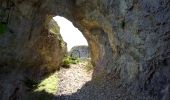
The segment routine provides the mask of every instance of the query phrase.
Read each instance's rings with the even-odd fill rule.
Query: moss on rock
[[[7,25],[2,23],[0,23],[0,36],[4,34],[7,30]]]

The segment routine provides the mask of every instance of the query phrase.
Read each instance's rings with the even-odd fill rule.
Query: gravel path
[[[87,82],[91,80],[92,75],[92,71],[87,72],[87,70],[85,68],[85,63],[78,63],[80,64],[72,65],[71,66],[69,69],[64,69],[64,68],[59,71],[59,85],[58,90],[59,88],[57,95],[69,95],[74,93],[78,91],[77,90],[81,89],[82,86]]]
[[[126,89],[123,88],[117,79],[115,79],[114,75],[107,75],[107,77],[101,78],[98,79],[100,80],[91,80],[92,76],[92,70],[91,72],[87,72],[85,69],[85,64],[81,63],[77,65],[71,65],[71,68],[67,69],[61,69],[59,72],[59,89],[57,93],[55,98],[52,100],[136,100],[136,98],[132,96],[128,93]]]

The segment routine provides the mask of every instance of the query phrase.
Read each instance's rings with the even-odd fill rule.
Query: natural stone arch
[[[154,94],[163,95],[160,91],[164,91],[164,97],[168,93],[169,87],[169,60],[169,44],[170,46],[169,37],[169,22],[170,18],[169,11],[170,11],[169,0],[163,0],[165,1],[157,0],[98,0],[31,0],[24,1],[18,0],[10,1],[14,3],[12,7],[8,24],[9,29],[9,33],[14,33],[9,35],[4,36],[2,39],[1,45],[7,48],[3,52],[1,57],[4,58],[1,62],[4,60],[8,63],[12,60],[6,60],[8,58],[21,61],[25,63],[30,58],[30,54],[34,54],[36,55],[40,53],[41,49],[37,49],[40,51],[35,51],[37,37],[42,36],[47,37],[48,29],[47,25],[50,21],[53,16],[59,15],[64,17],[68,19],[73,22],[73,24],[81,30],[86,38],[89,44],[91,51],[92,62],[95,67],[94,75],[98,76],[102,73],[109,75],[115,76],[121,79],[123,85],[131,84],[132,88],[131,89],[136,91],[146,91],[153,90]],[[2,8],[6,8],[5,2],[11,0],[5,0],[0,3]],[[44,61],[45,56],[40,54],[42,59],[38,59],[41,61]],[[9,43],[14,43],[18,45],[12,45]],[[25,59],[27,60],[21,60],[21,58]],[[31,63],[35,62],[33,59]],[[39,41],[41,44],[41,38]],[[37,69],[42,69],[38,67]],[[153,95],[152,93],[148,95]],[[45,49],[48,51],[48,48]],[[6,39],[7,43],[5,41]]]
[[[168,39],[166,42],[161,40],[160,38],[164,39],[168,37],[164,34],[168,34],[168,28],[169,23],[165,20],[169,20],[168,17],[163,17],[163,14],[167,15],[169,11],[164,9],[170,9],[168,5],[170,1],[166,0],[161,3],[159,0],[153,2],[129,0],[130,1],[120,0],[105,0],[107,1],[101,0],[72,0],[74,1],[67,0],[64,1],[58,1],[56,7],[59,7],[59,11],[55,11],[57,15],[63,16],[72,21],[74,25],[82,31],[88,42],[90,47],[92,60],[94,67],[95,65],[94,75],[100,76],[100,74],[111,74],[111,75],[121,79],[123,82],[123,84],[129,83],[133,83],[145,90],[144,87],[147,87],[146,91],[152,88],[154,92],[159,94],[160,87],[158,87],[162,85],[155,79],[162,80],[160,77],[164,77],[169,79],[168,74],[164,74],[162,72],[163,68],[160,70],[156,68],[170,65],[168,64],[161,64],[165,61],[166,63],[167,61],[166,57],[168,57],[167,50],[165,52],[165,48],[169,50],[168,46],[169,44]],[[155,58],[154,56],[150,57],[154,51],[155,53],[158,49],[164,52],[159,52],[158,55],[162,55],[163,59],[161,57]],[[166,23],[163,29],[159,28],[155,33],[153,30],[158,28],[154,27],[159,23]],[[163,9],[165,10],[160,11],[158,7],[159,7],[164,4]],[[68,8],[60,9],[62,4]],[[156,81],[159,86],[153,85]],[[136,85],[132,85],[132,86],[135,91]],[[161,75],[157,75],[153,73],[162,73]],[[154,49],[152,53],[150,51],[154,46]],[[162,33],[163,37],[158,37]],[[160,43],[165,45],[159,46]],[[160,33],[158,30],[164,31]],[[158,14],[162,12],[162,15]],[[160,40],[157,42],[154,40]],[[155,34],[160,34],[156,36]],[[137,82],[132,82],[135,80]],[[148,7],[148,5],[152,7]],[[165,87],[167,88],[167,84]]]
[[[100,73],[100,71],[106,70],[106,72],[111,70],[112,67],[108,65],[106,64],[109,63],[112,65],[111,63],[112,61],[112,57],[109,58],[111,59],[105,59],[106,54],[104,53],[106,52],[110,55],[112,55],[112,51],[113,51],[111,47],[107,32],[110,31],[111,33],[111,26],[108,22],[107,24],[108,21],[104,19],[100,22],[99,19],[92,19],[89,17],[96,14],[96,16],[94,16],[94,18],[98,16],[101,17],[103,17],[103,15],[97,11],[98,12],[94,12],[95,8],[98,6],[96,2],[98,2],[99,1],[93,2],[95,1],[80,1],[72,0],[74,1],[65,0],[63,1],[57,1],[56,5],[55,6],[60,9],[56,9],[56,11],[53,11],[54,13],[60,16],[62,16],[68,19],[73,22],[73,23],[83,34],[87,41],[88,42],[91,54],[92,62],[97,70],[96,72]],[[63,8],[61,11],[61,5],[64,6],[61,4],[65,4],[63,5],[69,7],[67,8]],[[93,6],[92,9],[84,9],[87,8],[92,5],[94,4],[94,8]],[[103,21],[104,23],[104,20],[106,21],[105,25],[102,24]],[[108,48],[106,51],[105,48]],[[104,67],[105,65],[105,69]],[[110,67],[110,69],[108,68]]]

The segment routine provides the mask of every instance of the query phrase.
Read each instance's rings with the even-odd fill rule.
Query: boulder
[[[73,46],[69,52],[69,56],[78,58],[83,59],[89,58],[90,57],[89,50],[88,46],[74,46],[74,48]]]

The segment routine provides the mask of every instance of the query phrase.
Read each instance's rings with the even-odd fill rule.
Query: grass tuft
[[[55,94],[57,91],[58,80],[57,73],[54,73],[54,74],[43,80],[39,83],[37,87],[34,91],[35,92],[45,91],[51,94]]]
[[[77,58],[75,57],[66,56],[63,60],[62,67],[65,68],[70,68],[70,64],[77,64],[81,61]]]

